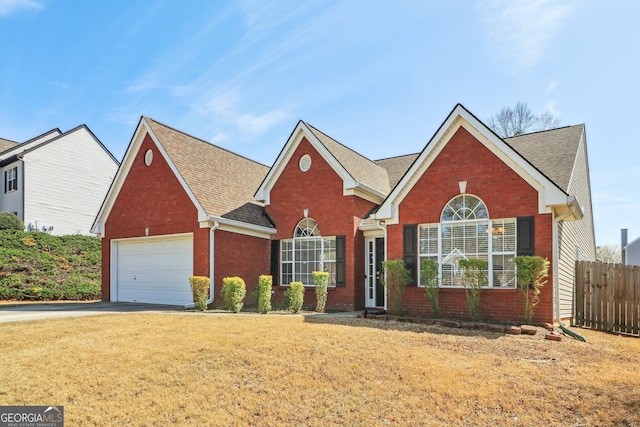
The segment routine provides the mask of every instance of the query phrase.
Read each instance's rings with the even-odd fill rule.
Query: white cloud
[[[488,28],[488,36],[491,47],[500,57],[514,65],[516,71],[526,71],[536,66],[543,58],[550,48],[554,39],[561,28],[570,11],[570,5],[564,1],[556,0],[486,0],[481,2],[478,8]]]
[[[264,133],[284,121],[291,119],[291,114],[281,109],[273,109],[261,114],[250,113],[242,111],[241,101],[241,97],[235,90],[230,89],[220,92],[215,95],[206,103],[204,108],[200,107],[194,107],[202,114],[210,116],[217,125],[217,129],[214,138],[217,141],[228,138],[230,132],[218,128],[224,126],[233,128],[233,133],[238,133],[254,137]]]
[[[23,9],[27,9],[38,10],[42,8],[42,4],[40,2],[32,0],[0,0],[0,16],[8,15],[18,10]]]

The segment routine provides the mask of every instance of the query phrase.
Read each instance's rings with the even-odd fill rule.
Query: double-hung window
[[[312,271],[324,271],[329,272],[329,286],[336,286],[336,236],[321,236],[319,227],[315,220],[307,217],[298,223],[294,234],[294,238],[281,240],[280,246],[281,258],[281,284],[288,284],[294,281],[302,282],[306,286],[314,286]]]
[[[459,260],[473,258],[485,260],[488,264],[488,287],[516,287],[516,279],[514,259],[516,255],[516,218],[490,220],[486,205],[478,198],[471,195],[463,194],[452,199],[443,210],[440,223],[419,225],[418,244],[420,259],[432,259],[439,263],[439,286],[450,287],[463,286],[462,271],[459,265]]]
[[[4,176],[5,174],[5,190],[4,192],[6,193],[17,190],[18,182],[17,171],[17,167],[13,167],[13,168],[6,170]]]

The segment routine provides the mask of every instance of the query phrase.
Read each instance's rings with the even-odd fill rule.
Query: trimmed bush
[[[305,288],[302,282],[290,282],[290,288],[285,291],[284,294],[285,303],[288,310],[294,313],[298,313],[301,309],[303,304]]]
[[[463,259],[459,261],[459,265],[463,270],[463,280],[468,307],[471,318],[474,322],[479,320],[480,293],[481,289],[488,284],[488,261],[479,259]]]
[[[272,279],[272,275],[260,275],[259,280],[257,291],[257,298],[258,312],[265,314],[271,311]]]
[[[244,280],[239,277],[229,277],[223,278],[222,295],[226,309],[235,313],[239,312],[243,306],[243,301],[246,294],[246,286]]]
[[[402,315],[403,309],[402,301],[406,287],[411,281],[410,273],[403,260],[390,260],[388,261],[383,261],[382,264],[384,271],[384,283],[387,289],[388,294],[393,296],[394,315]]]
[[[195,308],[200,311],[204,311],[207,309],[207,305],[208,293],[210,285],[210,279],[205,276],[190,276],[189,280],[191,287],[193,296],[193,300],[195,304]]]
[[[524,296],[525,306],[525,314],[523,317],[526,323],[530,323],[534,316],[534,310],[539,301],[540,288],[546,284],[546,278],[548,277],[549,261],[539,256],[516,256],[514,260],[516,264],[518,285]]]
[[[327,299],[328,289],[329,273],[327,272],[314,271],[312,274],[315,286],[317,303],[316,306],[316,311],[320,313],[324,313]]]
[[[25,226],[22,220],[17,216],[9,212],[0,212],[0,230],[10,230],[23,231],[25,230]]]
[[[421,262],[421,276],[422,282],[425,288],[425,296],[431,303],[432,314],[434,317],[438,317],[439,311],[438,296],[439,298],[438,270],[438,263],[434,260],[424,258]]]

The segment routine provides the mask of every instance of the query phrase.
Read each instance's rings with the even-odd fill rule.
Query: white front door
[[[385,259],[384,253],[385,247],[383,237],[367,237],[365,240],[365,254],[366,258],[365,269],[365,307],[369,308],[380,307],[385,307],[385,295],[384,284],[382,278],[382,263]]]

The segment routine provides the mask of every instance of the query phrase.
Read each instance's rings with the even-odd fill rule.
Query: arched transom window
[[[294,281],[300,281],[306,286],[314,286],[312,274],[315,271],[329,271],[329,286],[335,286],[336,282],[336,236],[322,236],[317,222],[311,218],[304,218],[296,225],[293,239],[285,239],[281,241],[281,284],[286,285]]]
[[[320,236],[320,230],[316,221],[310,218],[305,218],[297,224],[294,235],[294,237],[298,238],[305,237],[311,237]]]
[[[439,263],[440,286],[463,286],[462,271],[459,265],[459,260],[472,258],[486,260],[488,264],[489,287],[516,287],[516,280],[514,258],[516,254],[516,218],[490,220],[487,207],[483,201],[474,195],[463,194],[455,197],[448,202],[442,211],[440,224],[422,224],[419,228],[419,250],[421,259],[432,259]]]

